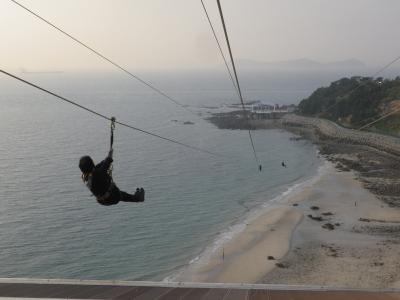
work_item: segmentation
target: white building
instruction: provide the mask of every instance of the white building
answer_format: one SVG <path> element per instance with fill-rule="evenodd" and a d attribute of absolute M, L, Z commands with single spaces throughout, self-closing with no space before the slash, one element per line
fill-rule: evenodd
<path fill-rule="evenodd" d="M 281 106 L 280 106 L 276 104 L 274 105 L 259 103 L 257 104 L 252 105 L 251 110 L 251 114 L 253 119 L 276 119 L 280 118 L 285 114 L 289 113 L 293 111 L 290 106 L 285 106 L 287 105 Z"/>

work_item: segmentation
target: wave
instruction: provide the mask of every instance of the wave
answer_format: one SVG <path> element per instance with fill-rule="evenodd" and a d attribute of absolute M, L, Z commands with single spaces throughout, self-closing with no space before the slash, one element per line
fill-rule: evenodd
<path fill-rule="evenodd" d="M 244 230 L 248 224 L 254 220 L 259 216 L 265 213 L 275 205 L 283 204 L 290 198 L 297 194 L 302 192 L 305 188 L 313 186 L 324 174 L 326 174 L 330 166 L 329 162 L 324 159 L 314 175 L 292 185 L 278 195 L 268 200 L 264 203 L 253 208 L 242 218 L 222 232 L 218 234 L 211 244 L 207 246 L 196 256 L 177 272 L 164 278 L 163 281 L 168 282 L 172 282 L 179 281 L 180 276 L 184 273 L 188 272 L 191 273 L 203 266 L 207 264 L 217 251 L 221 251 L 223 246 Z"/>

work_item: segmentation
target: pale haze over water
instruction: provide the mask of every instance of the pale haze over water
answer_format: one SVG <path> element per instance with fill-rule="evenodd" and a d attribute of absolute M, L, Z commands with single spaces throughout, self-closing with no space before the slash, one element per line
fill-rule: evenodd
<path fill-rule="evenodd" d="M 341 0 L 333 1 L 311 0 L 284 0 L 280 1 L 264 0 L 222 1 L 235 58 L 269 62 L 306 58 L 326 62 L 356 58 L 371 66 L 380 66 L 399 56 L 400 42 L 397 38 L 399 1 L 393 0 Z M 21 0 L 22 4 L 28 7 L 117 62 L 133 70 L 184 69 L 205 69 L 218 67 L 222 62 L 201 5 L 201 1 L 173 0 L 136 1 L 78 0 L 61 1 L 43 0 L 39 1 Z M 40 21 L 10 1 L 1 1 L 0 6 L 0 26 L 1 46 L 2 68 L 12 69 L 45 70 L 111 70 L 110 66 L 44 23 Z M 204 0 L 219 37 L 223 41 L 222 30 L 215 1 Z"/>
<path fill-rule="evenodd" d="M 112 207 L 100 207 L 81 181 L 78 162 L 80 156 L 90 153 L 98 163 L 107 154 L 109 145 L 109 123 L 4 76 L 0 76 L 0 165 L 0 198 L 2 202 L 0 209 L 0 277 L 24 277 L 159 280 L 176 273 L 201 254 L 206 247 L 222 239 L 251 212 L 316 174 L 320 163 L 315 147 L 305 140 L 294 141 L 291 134 L 278 130 L 258 130 L 252 134 L 264 172 L 258 172 L 246 131 L 219 130 L 203 119 L 225 104 L 240 103 L 225 70 L 199 1 L 178 0 L 174 1 L 93 1 L 87 0 L 57 1 L 35 1 L 23 0 L 23 4 L 140 76 L 195 112 L 193 116 L 127 76 L 9 1 L 0 2 L 1 69 L 9 71 L 99 112 L 143 129 L 230 157 L 212 157 L 118 126 L 116 131 L 114 176 L 119 188 L 131 192 L 141 185 L 147 190 L 144 204 L 122 204 Z M 355 0 L 351 1 L 289 0 L 280 1 L 238 0 L 222 1 L 245 99 L 249 101 L 258 100 L 272 104 L 296 104 L 319 87 L 345 76 L 370 75 L 399 55 L 400 41 L 397 37 L 399 1 Z M 215 1 L 205 1 L 220 38 L 222 34 Z M 290 60 L 288 68 L 268 69 L 274 63 Z M 396 65 L 379 75 L 393 77 L 400 66 Z M 355 65 L 326 68 L 327 63 L 340 61 Z M 280 167 L 283 160 L 288 165 L 287 169 Z M 318 65 L 306 71 L 303 66 Z"/>
<path fill-rule="evenodd" d="M 257 131 L 253 134 L 258 155 L 263 166 L 263 172 L 259 173 L 250 148 L 247 132 L 217 129 L 211 124 L 175 106 L 144 88 L 133 87 L 114 75 L 24 74 L 28 78 L 98 111 L 115 115 L 117 119 L 180 141 L 228 156 L 229 158 L 213 157 L 193 151 L 116 126 L 114 178 L 122 190 L 133 191 L 138 185 L 147 189 L 145 204 L 119 204 L 113 207 L 101 207 L 80 180 L 78 160 L 81 155 L 91 154 L 97 162 L 106 155 L 109 147 L 109 124 L 83 111 L 8 79 L 0 81 L 3 92 L 0 97 L 1 153 L 1 210 L 0 253 L 1 277 L 89 278 L 108 279 L 146 279 L 159 280 L 174 274 L 202 252 L 210 244 L 230 231 L 230 226 L 242 222 L 247 213 L 283 193 L 293 185 L 314 175 L 319 165 L 314 146 L 307 142 L 290 140 L 291 134 L 281 131 Z M 171 77 L 161 85 L 171 94 L 195 111 L 205 114 L 212 109 L 202 107 L 239 102 L 230 89 L 217 89 L 214 80 L 206 81 L 200 75 L 203 87 L 192 91 L 176 85 L 183 77 Z M 254 90 L 257 99 L 268 100 L 269 96 L 261 86 Z M 287 161 L 288 169 L 281 168 L 281 160 Z M 194 125 L 183 125 L 184 121 L 193 121 Z M 287 95 L 293 97 L 295 90 Z M 303 86 L 300 90 L 307 90 L 307 86 Z"/>

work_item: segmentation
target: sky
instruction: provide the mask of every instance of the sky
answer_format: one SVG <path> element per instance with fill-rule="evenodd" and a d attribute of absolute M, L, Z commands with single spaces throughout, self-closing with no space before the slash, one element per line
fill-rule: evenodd
<path fill-rule="evenodd" d="M 400 55 L 400 41 L 398 33 L 400 22 L 398 15 L 400 8 L 400 0 L 221 0 L 227 26 L 235 59 L 248 59 L 257 61 L 270 62 L 307 58 L 321 62 L 327 62 L 356 58 L 371 66 L 383 65 Z M 136 70 L 172 70 L 209 69 L 219 66 L 223 63 L 199 0 L 17 0 L 24 5 L 123 66 Z M 111 66 L 19 7 L 10 0 L 0 0 L 0 48 L 1 68 L 8 70 L 53 71 L 82 70 L 112 70 Z M 215 0 L 204 0 L 215 27 L 226 52 L 222 29 Z"/>

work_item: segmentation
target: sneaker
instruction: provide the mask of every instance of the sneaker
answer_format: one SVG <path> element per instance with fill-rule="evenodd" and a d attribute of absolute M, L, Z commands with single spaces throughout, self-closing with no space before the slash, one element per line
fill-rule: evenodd
<path fill-rule="evenodd" d="M 144 202 L 145 198 L 145 190 L 142 188 L 140 188 L 140 196 L 139 196 L 141 201 L 139 202 Z"/>
<path fill-rule="evenodd" d="M 144 202 L 144 200 L 145 192 L 143 188 L 137 188 L 136 191 L 135 195 L 137 198 L 137 202 Z"/>

